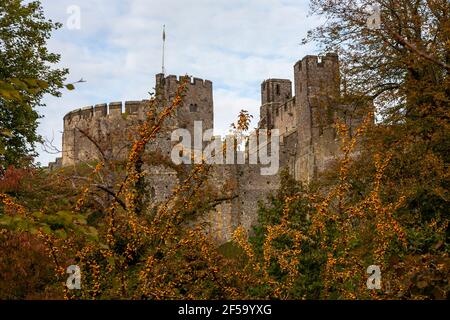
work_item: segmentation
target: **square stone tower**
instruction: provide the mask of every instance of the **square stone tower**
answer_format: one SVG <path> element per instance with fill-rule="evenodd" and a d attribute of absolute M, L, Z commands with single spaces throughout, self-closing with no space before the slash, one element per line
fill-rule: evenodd
<path fill-rule="evenodd" d="M 337 155 L 339 151 L 334 124 L 336 114 L 339 108 L 337 99 L 340 95 L 339 63 L 337 54 L 330 53 L 322 57 L 314 56 L 306 56 L 294 65 L 294 87 L 295 97 L 292 96 L 292 86 L 291 81 L 282 79 L 270 79 L 263 82 L 261 88 L 260 128 L 275 129 L 280 130 L 282 147 L 281 164 L 288 167 L 297 180 L 308 182 L 316 176 L 317 172 L 325 169 L 327 163 Z"/>
<path fill-rule="evenodd" d="M 260 110 L 260 127 L 262 128 L 273 129 L 275 126 L 275 116 L 279 107 L 285 103 L 292 98 L 292 84 L 290 80 L 286 79 L 269 79 L 264 81 L 261 85 L 261 102 L 262 104 Z"/>
<path fill-rule="evenodd" d="M 320 59 L 316 56 L 307 56 L 295 64 L 294 70 L 296 101 L 296 108 L 298 112 L 298 129 L 297 134 L 298 138 L 297 153 L 298 157 L 295 164 L 296 178 L 308 182 L 316 176 L 317 172 L 324 170 L 328 161 L 336 156 L 339 150 L 335 130 L 333 126 L 335 119 L 335 112 L 338 108 L 338 103 L 337 99 L 340 95 L 339 63 L 337 54 L 330 54 L 330 53 Z"/>
<path fill-rule="evenodd" d="M 204 80 L 197 78 L 189 78 L 189 80 L 183 101 L 183 103 L 176 111 L 176 115 L 175 120 L 177 128 L 184 128 L 189 130 L 193 135 L 194 121 L 202 121 L 203 125 L 203 130 L 213 129 L 214 124 L 213 89 L 213 83 L 209 80 Z M 184 79 L 183 75 L 179 77 L 172 75 L 166 77 L 162 74 L 156 74 L 156 87 L 158 92 L 159 90 L 167 101 L 172 101 L 175 96 L 180 83 Z"/>

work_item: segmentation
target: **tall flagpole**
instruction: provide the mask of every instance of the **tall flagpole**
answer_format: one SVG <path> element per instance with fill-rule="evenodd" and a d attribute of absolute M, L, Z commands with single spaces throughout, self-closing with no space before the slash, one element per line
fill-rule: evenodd
<path fill-rule="evenodd" d="M 162 74 L 165 74 L 165 65 L 164 67 L 165 61 L 165 42 L 166 38 L 165 29 L 165 25 L 163 25 L 163 42 L 162 59 Z"/>

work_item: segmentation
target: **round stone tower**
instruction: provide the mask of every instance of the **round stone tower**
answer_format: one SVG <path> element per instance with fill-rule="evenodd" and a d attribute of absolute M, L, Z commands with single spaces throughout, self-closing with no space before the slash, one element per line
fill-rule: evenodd
<path fill-rule="evenodd" d="M 132 135 L 136 130 L 138 126 L 145 118 L 148 104 L 148 100 L 137 101 L 115 102 L 86 107 L 69 112 L 64 118 L 63 146 L 62 166 L 72 165 L 84 162 L 94 161 L 106 157 L 119 160 L 125 159 L 132 143 Z M 171 123 L 176 127 L 189 129 L 193 134 L 194 121 L 203 121 L 203 130 L 212 129 L 214 120 L 213 111 L 212 81 L 195 78 L 190 78 L 183 104 L 176 111 L 176 115 Z M 159 73 L 156 77 L 156 87 L 161 90 L 170 101 L 174 98 L 182 77 L 170 75 L 166 77 Z M 165 153 L 170 153 L 170 133 L 167 137 L 158 137 L 156 144 L 159 149 Z"/>

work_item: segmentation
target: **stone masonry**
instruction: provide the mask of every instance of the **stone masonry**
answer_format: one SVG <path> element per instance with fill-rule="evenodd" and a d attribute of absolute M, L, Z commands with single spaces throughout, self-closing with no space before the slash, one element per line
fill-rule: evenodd
<path fill-rule="evenodd" d="M 285 167 L 297 180 L 307 183 L 311 181 L 339 155 L 339 144 L 334 124 L 337 117 L 343 117 L 353 128 L 361 122 L 363 116 L 355 116 L 350 107 L 340 105 L 336 102 L 340 94 L 339 63 L 337 54 L 328 54 L 322 57 L 314 56 L 306 56 L 294 65 L 294 84 L 285 79 L 268 79 L 261 84 L 261 100 L 259 128 L 280 130 L 280 168 Z M 48 167 L 69 166 L 106 157 L 124 160 L 128 153 L 132 133 L 145 116 L 147 101 L 142 101 L 127 101 L 124 105 L 120 102 L 90 106 L 70 112 L 64 117 L 63 156 Z M 257 210 L 259 201 L 264 201 L 269 193 L 275 191 L 279 185 L 279 176 L 261 176 L 260 165 L 234 165 L 215 165 L 211 173 L 210 184 L 217 194 L 230 196 L 229 200 L 222 202 L 203 218 L 210 226 L 208 231 L 217 242 L 222 243 L 230 240 L 233 230 L 240 225 L 249 230 L 257 223 Z M 165 130 L 150 144 L 149 149 L 168 159 L 174 143 L 171 139 L 170 132 L 176 128 L 186 128 L 193 134 L 194 121 L 203 121 L 203 130 L 212 129 L 214 120 L 213 103 L 213 86 L 211 81 L 191 77 L 182 106 L 178 109 Z M 150 186 L 149 195 L 157 202 L 168 198 L 173 188 L 179 181 L 176 171 L 169 166 L 159 165 L 146 166 Z M 169 99 L 173 98 L 181 79 L 171 75 L 166 77 L 162 74 L 156 74 L 156 87 Z M 103 155 L 98 150 L 103 149 Z"/>

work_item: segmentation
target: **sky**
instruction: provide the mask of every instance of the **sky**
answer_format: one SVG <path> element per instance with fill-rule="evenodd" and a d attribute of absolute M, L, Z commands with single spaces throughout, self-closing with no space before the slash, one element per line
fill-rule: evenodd
<path fill-rule="evenodd" d="M 74 91 L 63 90 L 61 98 L 46 96 L 44 100 L 46 106 L 38 110 L 43 117 L 40 121 L 38 132 L 60 150 L 64 115 L 70 111 L 82 107 L 108 102 L 146 99 L 155 86 L 155 74 L 161 72 L 162 48 L 162 26 L 166 25 L 166 47 L 165 64 L 166 74 L 189 75 L 213 81 L 215 134 L 224 135 L 242 108 L 249 111 L 254 117 L 255 127 L 259 118 L 260 86 L 263 80 L 269 78 L 283 78 L 293 80 L 293 65 L 305 55 L 319 53 L 315 45 L 302 46 L 301 41 L 308 31 L 320 23 L 320 18 L 309 15 L 309 4 L 307 0 L 137 0 L 41 0 L 46 17 L 63 24 L 62 28 L 54 32 L 48 43 L 49 51 L 61 54 L 61 60 L 57 67 L 69 68 L 70 72 L 66 82 L 71 83 L 83 78 L 87 82 L 78 84 Z M 59 155 L 46 152 L 42 146 L 38 146 L 39 156 L 36 160 L 44 166 Z"/>

